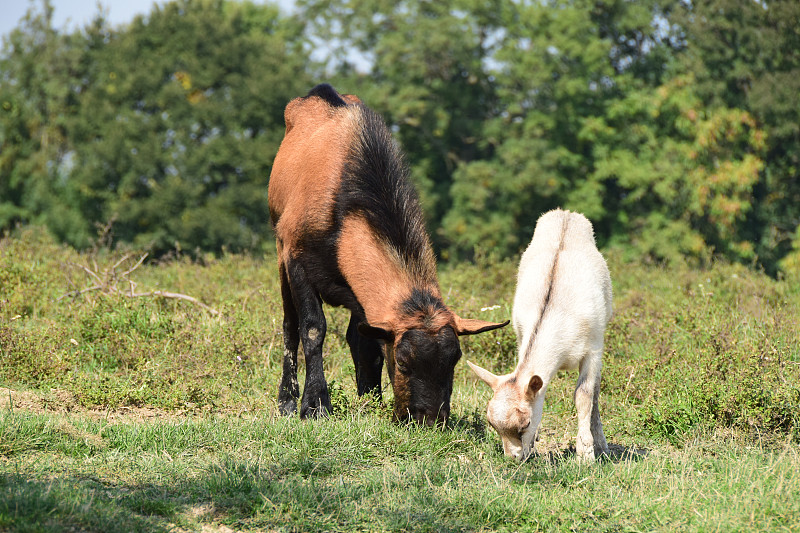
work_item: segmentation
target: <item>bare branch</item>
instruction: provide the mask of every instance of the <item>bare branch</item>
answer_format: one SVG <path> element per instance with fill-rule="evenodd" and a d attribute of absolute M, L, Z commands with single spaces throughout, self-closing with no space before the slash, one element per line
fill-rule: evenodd
<path fill-rule="evenodd" d="M 56 301 L 60 301 L 65 298 L 70 297 L 76 297 L 86 293 L 98 290 L 102 290 L 106 287 L 98 285 L 95 285 L 84 289 L 71 291 L 57 298 Z"/>
<path fill-rule="evenodd" d="M 219 315 L 219 312 L 213 308 L 201 302 L 195 298 L 184 294 L 157 290 L 144 293 L 131 293 L 130 297 L 143 297 L 154 296 L 171 299 L 178 299 L 188 301 L 197 305 L 208 311 L 211 314 L 215 316 Z"/>
<path fill-rule="evenodd" d="M 97 282 L 102 284 L 103 282 L 96 272 L 83 265 L 78 264 L 70 262 L 69 261 L 69 265 L 83 269 L 86 273 L 93 277 Z"/>
<path fill-rule="evenodd" d="M 126 253 L 120 260 L 111 267 L 111 272 L 116 272 L 116 269 L 124 262 L 131 257 L 132 253 Z"/>
<path fill-rule="evenodd" d="M 86 266 L 74 263 L 67 263 L 81 269 L 95 280 L 96 284 L 83 289 L 70 291 L 56 299 L 56 302 L 68 297 L 76 297 L 92 291 L 101 291 L 106 294 L 113 294 L 128 297 L 155 297 L 184 300 L 194 304 L 204 309 L 214 316 L 221 314 L 217 310 L 205 304 L 194 297 L 184 294 L 158 290 L 140 293 L 136 292 L 136 282 L 127 277 L 142 265 L 148 254 L 142 255 L 136 263 L 122 274 L 118 274 L 117 269 L 134 254 L 127 253 L 111 267 L 103 269 L 102 276 L 96 262 L 93 257 L 94 270 Z M 127 282 L 128 286 L 127 290 L 120 290 L 118 283 L 123 280 Z"/>
<path fill-rule="evenodd" d="M 126 280 L 128 275 L 129 275 L 143 264 L 143 261 L 147 258 L 149 254 L 145 253 L 138 261 L 135 265 L 121 275 L 122 278 L 126 278 Z"/>

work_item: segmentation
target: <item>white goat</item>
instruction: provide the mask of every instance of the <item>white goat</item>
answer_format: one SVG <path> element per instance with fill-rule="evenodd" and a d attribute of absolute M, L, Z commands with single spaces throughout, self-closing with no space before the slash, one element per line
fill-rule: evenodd
<path fill-rule="evenodd" d="M 596 246 L 591 223 L 581 214 L 558 209 L 546 213 L 538 219 L 532 241 L 521 258 L 513 311 L 513 321 L 518 344 L 518 362 L 513 374 L 498 376 L 467 361 L 473 371 L 494 390 L 494 395 L 487 407 L 487 419 L 501 437 L 505 454 L 520 460 L 528 456 L 536 439 L 543 412 L 543 405 L 548 384 L 559 370 L 580 368 L 574 397 L 578 416 L 577 455 L 581 460 L 591 461 L 608 452 L 598 408 L 605 327 L 612 316 L 612 288 L 608 268 Z"/>

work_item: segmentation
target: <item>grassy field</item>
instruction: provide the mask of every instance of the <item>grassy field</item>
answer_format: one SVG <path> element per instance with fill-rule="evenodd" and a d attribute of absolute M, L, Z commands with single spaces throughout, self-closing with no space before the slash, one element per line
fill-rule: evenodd
<path fill-rule="evenodd" d="M 613 455 L 596 465 L 581 465 L 574 457 L 575 416 L 572 395 L 576 374 L 563 373 L 548 392 L 538 454 L 520 465 L 504 458 L 497 435 L 486 426 L 484 410 L 491 392 L 460 362 L 456 372 L 449 427 L 430 429 L 391 423 L 389 391 L 381 404 L 356 397 L 352 363 L 344 338 L 348 316 L 341 309 L 327 309 L 329 327 L 324 356 L 336 413 L 328 420 L 306 421 L 278 416 L 275 402 L 282 350 L 280 301 L 274 257 L 229 255 L 192 261 L 180 254 L 136 266 L 141 256 L 101 249 L 81 254 L 55 244 L 36 230 L 26 230 L 0 241 L 0 531 L 675 531 L 800 531 L 800 280 L 776 281 L 738 265 L 717 264 L 704 269 L 634 265 L 612 251 L 607 254 L 615 289 L 615 314 L 607 334 L 600 414 Z M 510 319 L 516 264 L 482 259 L 477 265 L 444 266 L 439 275 L 447 303 L 464 316 L 495 320 Z M 508 329 L 463 339 L 464 357 L 498 373 L 512 370 L 516 355 L 513 331 Z M 197 301 L 173 297 L 178 292 Z"/>

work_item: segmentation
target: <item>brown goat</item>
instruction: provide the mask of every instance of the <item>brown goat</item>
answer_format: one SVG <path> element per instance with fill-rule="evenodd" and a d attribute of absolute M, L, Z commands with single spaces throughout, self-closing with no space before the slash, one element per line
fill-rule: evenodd
<path fill-rule="evenodd" d="M 459 318 L 443 303 L 436 273 L 436 266 L 416 192 L 411 184 L 403 158 L 381 118 L 353 95 L 341 95 L 325 83 L 289 103 L 285 111 L 286 132 L 273 165 L 269 186 L 269 207 L 276 238 L 284 314 L 284 361 L 278 399 L 283 414 L 295 413 L 299 396 L 297 376 L 297 351 L 301 339 L 306 362 L 306 378 L 299 416 L 325 416 L 332 408 L 323 369 L 322 347 L 327 328 L 321 302 L 350 309 L 351 317 L 346 336 L 355 365 L 358 394 L 381 393 L 380 381 L 384 356 L 394 392 L 396 419 L 411 419 L 430 424 L 448 419 L 454 368 L 461 355 L 457 335 L 480 333 L 509 324 Z"/>

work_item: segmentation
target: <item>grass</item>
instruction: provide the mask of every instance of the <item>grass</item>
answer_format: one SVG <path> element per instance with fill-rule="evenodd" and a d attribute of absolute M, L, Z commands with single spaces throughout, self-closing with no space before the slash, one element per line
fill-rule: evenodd
<path fill-rule="evenodd" d="M 117 423 L 55 416 L 6 413 L 1 423 L 17 446 L 0 475 L 0 526 L 24 531 L 78 529 L 108 531 L 199 529 L 205 524 L 242 530 L 330 531 L 621 530 L 795 530 L 800 524 L 800 505 L 797 493 L 800 459 L 794 444 L 773 450 L 713 436 L 679 450 L 657 447 L 636 452 L 618 448 L 611 461 L 586 467 L 565 453 L 552 453 L 519 465 L 502 459 L 495 440 L 465 427 L 439 431 L 397 426 L 365 413 L 319 422 L 301 422 L 295 419 L 216 417 L 153 423 Z"/>
<path fill-rule="evenodd" d="M 450 425 L 443 430 L 400 425 L 390 422 L 391 395 L 386 376 L 383 405 L 356 397 L 352 363 L 344 339 L 348 315 L 329 307 L 325 362 L 336 412 L 329 420 L 306 421 L 278 416 L 275 400 L 282 349 L 280 300 L 274 259 L 230 255 L 193 262 L 181 257 L 145 264 L 129 275 L 139 291 L 164 290 L 189 294 L 220 311 L 218 317 L 187 301 L 151 297 L 133 298 L 96 291 L 60 298 L 94 283 L 83 267 L 100 272 L 113 266 L 123 254 L 104 250 L 81 254 L 57 245 L 34 229 L 0 240 L 0 531 L 723 531 L 800 529 L 800 283 L 796 280 L 776 281 L 740 266 L 717 264 L 705 269 L 632 265 L 613 252 L 607 254 L 614 282 L 616 313 L 607 333 L 601 412 L 613 456 L 602 462 L 585 466 L 574 459 L 575 415 L 571 397 L 576 375 L 564 374 L 549 389 L 538 455 L 521 464 L 504 459 L 497 435 L 485 423 L 484 409 L 491 392 L 461 364 L 457 367 Z M 447 303 L 464 316 L 496 320 L 510 319 L 516 264 L 486 260 L 479 264 L 445 266 L 439 275 Z M 512 370 L 516 353 L 513 331 L 506 329 L 461 340 L 465 357 L 499 373 Z"/>

